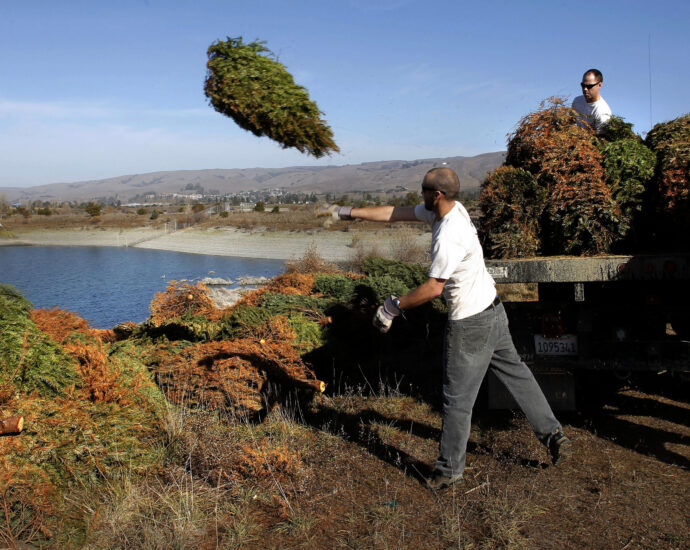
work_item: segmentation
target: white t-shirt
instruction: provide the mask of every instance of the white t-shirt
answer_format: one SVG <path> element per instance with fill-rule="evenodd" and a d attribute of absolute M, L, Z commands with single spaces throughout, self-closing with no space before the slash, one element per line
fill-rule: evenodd
<path fill-rule="evenodd" d="M 604 125 L 612 117 L 612 112 L 606 101 L 600 97 L 597 101 L 590 103 L 587 102 L 584 96 L 577 96 L 572 103 L 572 108 L 581 115 L 581 116 L 595 131 L 598 135 L 602 130 Z"/>
<path fill-rule="evenodd" d="M 449 308 L 449 319 L 454 320 L 462 319 L 483 311 L 491 304 L 496 295 L 495 284 L 484 263 L 483 252 L 474 226 L 464 206 L 456 201 L 454 208 L 439 221 L 433 212 L 425 209 L 423 204 L 415 206 L 415 215 L 419 220 L 428 222 L 432 227 L 431 262 L 429 277 L 446 280 L 443 293 Z"/>

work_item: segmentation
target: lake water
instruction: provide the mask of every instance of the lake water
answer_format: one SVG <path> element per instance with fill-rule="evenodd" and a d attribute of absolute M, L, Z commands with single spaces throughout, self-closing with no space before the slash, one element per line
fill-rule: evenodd
<path fill-rule="evenodd" d="M 36 308 L 59 307 L 79 314 L 95 328 L 108 328 L 125 321 L 143 322 L 148 316 L 150 303 L 156 292 L 164 290 L 168 281 L 185 279 L 193 281 L 206 277 L 217 277 L 234 280 L 243 275 L 271 277 L 283 271 L 285 261 L 264 259 L 211 256 L 132 248 L 91 247 L 1 246 L 0 251 L 0 283 L 15 285 Z"/>

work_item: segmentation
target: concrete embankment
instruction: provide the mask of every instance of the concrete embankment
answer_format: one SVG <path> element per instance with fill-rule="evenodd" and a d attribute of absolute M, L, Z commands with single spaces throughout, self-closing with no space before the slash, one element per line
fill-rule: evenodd
<path fill-rule="evenodd" d="M 70 229 L 15 229 L 5 235 L 0 235 L 0 246 L 24 245 L 41 246 L 96 246 L 125 247 L 164 235 L 165 231 L 161 230 L 144 228 L 126 229 L 119 230 L 115 229 L 92 228 Z"/>
<path fill-rule="evenodd" d="M 12 237 L 0 238 L 0 245 L 77 246 L 98 246 L 131 247 L 210 255 L 291 260 L 300 259 L 308 250 L 313 250 L 326 261 L 347 262 L 360 250 L 374 250 L 383 255 L 403 239 L 423 250 L 428 247 L 431 233 L 383 228 L 379 231 L 330 231 L 319 229 L 308 231 L 271 231 L 243 230 L 234 228 L 188 229 L 172 232 L 143 228 L 118 230 L 85 228 L 74 230 L 13 230 Z"/>

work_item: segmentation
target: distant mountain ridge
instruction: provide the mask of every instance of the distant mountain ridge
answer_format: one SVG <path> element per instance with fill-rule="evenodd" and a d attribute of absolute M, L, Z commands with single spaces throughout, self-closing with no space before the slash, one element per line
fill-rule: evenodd
<path fill-rule="evenodd" d="M 148 193 L 164 194 L 190 192 L 190 187 L 202 186 L 207 194 L 214 190 L 221 194 L 234 194 L 246 191 L 257 191 L 277 189 L 292 193 L 331 193 L 340 195 L 357 191 L 372 192 L 406 188 L 413 191 L 418 190 L 423 175 L 432 167 L 446 165 L 456 171 L 460 179 L 462 191 L 476 192 L 488 172 L 501 165 L 505 158 L 505 152 L 492 152 L 469 157 L 435 158 L 409 161 L 397 160 L 372 162 L 355 165 L 272 168 L 220 169 L 165 171 L 114 177 L 105 179 L 70 183 L 58 183 L 24 188 L 0 187 L 0 195 L 10 202 L 23 201 L 84 201 L 114 198 L 126 202 L 137 196 Z"/>

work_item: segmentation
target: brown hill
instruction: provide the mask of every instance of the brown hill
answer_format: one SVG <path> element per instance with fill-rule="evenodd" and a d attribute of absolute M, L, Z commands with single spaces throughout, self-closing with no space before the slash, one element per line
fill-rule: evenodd
<path fill-rule="evenodd" d="M 493 152 L 470 157 L 452 157 L 408 161 L 396 160 L 365 163 L 356 165 L 270 168 L 229 169 L 166 171 L 120 176 L 106 179 L 69 183 L 59 183 L 22 188 L 0 188 L 0 193 L 9 201 L 83 201 L 114 198 L 126 202 L 137 196 L 148 193 L 180 193 L 201 186 L 206 193 L 233 194 L 245 191 L 256 191 L 275 189 L 298 193 L 326 193 L 343 194 L 358 191 L 386 191 L 398 188 L 417 189 L 425 172 L 432 167 L 445 163 L 459 174 L 463 191 L 476 192 L 487 173 L 500 165 L 505 157 L 505 152 Z"/>

